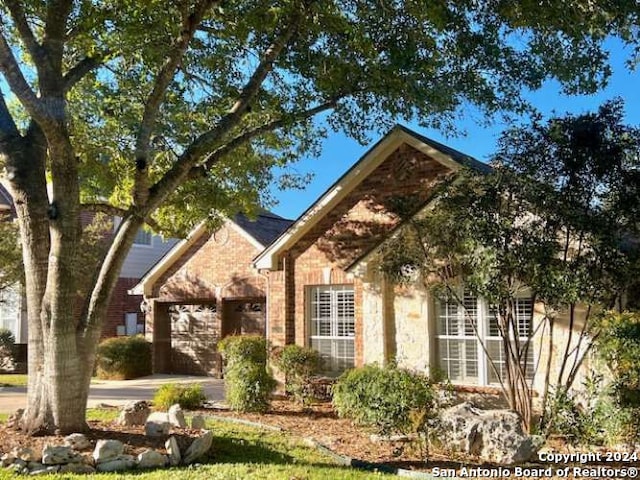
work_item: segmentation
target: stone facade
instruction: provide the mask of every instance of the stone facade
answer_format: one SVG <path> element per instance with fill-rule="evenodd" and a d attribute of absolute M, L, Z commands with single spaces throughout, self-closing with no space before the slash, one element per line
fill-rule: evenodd
<path fill-rule="evenodd" d="M 385 343 L 379 338 L 373 340 L 372 335 L 381 335 L 382 331 L 372 324 L 370 319 L 364 316 L 363 309 L 370 307 L 362 301 L 367 294 L 361 279 L 346 272 L 347 268 L 380 243 L 400 222 L 400 217 L 396 211 L 399 201 L 422 207 L 434 194 L 435 187 L 447 179 L 451 173 L 450 169 L 407 144 L 403 144 L 396 149 L 336 206 L 326 215 L 318 220 L 305 235 L 289 249 L 281 254 L 279 268 L 269 272 L 269 338 L 276 345 L 294 342 L 303 345 L 309 345 L 308 302 L 308 287 L 322 285 L 351 285 L 354 291 L 355 317 L 355 364 L 360 365 L 369 360 L 365 355 L 365 349 L 371 349 L 369 342 Z M 382 360 L 383 356 L 375 354 L 371 357 Z"/>
<path fill-rule="evenodd" d="M 402 367 L 427 372 L 439 365 L 443 355 L 438 337 L 438 304 L 433 295 L 420 285 L 404 287 L 393 285 L 382 277 L 375 263 L 375 250 L 402 225 L 400 216 L 415 214 L 437 197 L 440 187 L 450 181 L 462 164 L 483 171 L 487 169 L 460 153 L 400 129 L 393 132 L 371 150 L 286 231 L 261 247 L 248 239 L 239 224 L 229 221 L 215 233 L 193 237 L 156 278 L 145 283 L 147 305 L 147 335 L 154 343 L 154 369 L 158 372 L 172 372 L 180 363 L 175 354 L 194 361 L 193 370 L 215 375 L 220 374 L 218 360 L 212 357 L 217 339 L 232 333 L 265 333 L 272 345 L 298 344 L 317 347 L 326 356 L 318 342 L 346 342 L 354 349 L 349 361 L 356 365 L 394 360 Z M 179 330 L 174 309 L 187 305 L 209 308 L 212 316 L 194 323 L 191 330 Z M 547 333 L 542 329 L 533 337 L 536 364 L 545 365 L 550 353 L 545 341 Z M 556 339 L 568 339 L 569 326 L 565 317 L 557 321 Z M 557 374 L 564 351 L 552 351 L 552 376 Z M 338 318 L 354 320 L 347 333 L 341 332 Z M 535 377 L 534 385 L 537 391 L 544 390 L 544 377 L 540 374 Z M 322 321 L 327 331 L 317 335 Z M 490 377 L 484 372 L 476 377 L 486 380 Z M 572 349 L 578 342 L 576 334 L 572 341 Z M 581 324 L 579 320 L 573 328 L 579 331 Z M 331 343 L 332 355 L 338 343 Z M 315 328 L 310 324 L 315 314 Z"/>

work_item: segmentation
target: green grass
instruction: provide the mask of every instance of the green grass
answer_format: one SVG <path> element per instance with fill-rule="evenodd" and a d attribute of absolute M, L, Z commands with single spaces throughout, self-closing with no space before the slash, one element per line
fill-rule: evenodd
<path fill-rule="evenodd" d="M 211 457 L 203 461 L 202 465 L 197 467 L 183 467 L 145 472 L 133 472 L 126 474 L 107 474 L 91 475 L 92 479 L 110 480 L 128 478 L 139 480 L 159 480 L 167 478 L 177 478 L 189 480 L 232 479 L 254 479 L 277 480 L 285 479 L 310 480 L 334 479 L 339 480 L 358 480 L 388 478 L 394 478 L 387 475 L 359 471 L 336 465 L 331 458 L 304 444 L 301 440 L 282 432 L 276 432 L 220 421 L 209 421 L 207 427 L 214 431 L 214 439 Z M 88 409 L 87 420 L 112 420 L 117 418 L 118 409 Z M 46 479 L 57 480 L 83 479 L 87 476 L 67 474 L 63 475 L 47 475 Z M 19 478 L 4 470 L 0 470 L 0 480 Z"/>
<path fill-rule="evenodd" d="M 27 386 L 27 374 L 0 374 L 0 386 L 12 387 L 23 386 Z"/>

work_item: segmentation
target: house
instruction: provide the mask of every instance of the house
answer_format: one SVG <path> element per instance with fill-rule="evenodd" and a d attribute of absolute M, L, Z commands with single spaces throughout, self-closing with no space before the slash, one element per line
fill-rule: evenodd
<path fill-rule="evenodd" d="M 216 349 L 217 340 L 231 334 L 268 334 L 266 307 L 268 292 L 268 277 L 252 267 L 252 259 L 291 225 L 291 221 L 266 211 L 260 211 L 254 220 L 240 214 L 225 220 L 217 230 L 209 232 L 204 223 L 197 226 L 186 239 L 179 243 L 146 274 L 131 293 L 144 296 L 147 307 L 147 335 L 154 343 L 154 371 L 190 374 L 204 374 L 220 377 L 222 373 L 222 364 Z"/>
<path fill-rule="evenodd" d="M 401 225 L 401 217 L 396 213 L 398 201 L 410 200 L 414 204 L 427 209 L 443 186 L 455 179 L 455 173 L 465 166 L 483 173 L 491 170 L 488 166 L 464 154 L 397 125 L 299 217 L 271 241 L 265 237 L 263 242 L 249 242 L 245 227 L 230 219 L 220 230 L 205 235 L 199 226 L 181 246 L 177 246 L 154 269 L 158 274 L 145 276 L 132 292 L 144 295 L 147 305 L 147 335 L 154 344 L 154 369 L 158 372 L 180 371 L 183 367 L 183 336 L 189 331 L 189 354 L 191 361 L 209 365 L 201 371 L 211 372 L 211 360 L 202 360 L 215 355 L 215 341 L 238 328 L 237 321 L 229 317 L 228 305 L 241 300 L 260 301 L 267 338 L 274 345 L 296 344 L 312 346 L 322 354 L 329 371 L 339 372 L 349 367 L 395 359 L 401 366 L 424 371 L 443 370 L 454 383 L 490 387 L 499 381 L 490 365 L 482 341 L 491 354 L 498 371 L 505 369 L 500 357 L 501 340 L 488 305 L 481 299 L 462 292 L 467 311 L 474 315 L 481 333 L 481 341 L 464 319 L 464 313 L 457 304 L 439 300 L 421 286 L 401 287 L 390 284 L 379 272 L 374 260 L 376 251 Z M 543 332 L 533 336 L 534 348 L 530 348 L 527 362 L 543 364 L 547 355 L 542 340 Z M 517 303 L 522 332 L 528 332 L 533 303 L 524 295 Z M 542 389 L 544 378 L 535 378 L 535 387 Z M 558 336 L 567 335 L 560 319 Z M 206 305 L 209 309 L 203 321 L 201 312 Z"/>
<path fill-rule="evenodd" d="M 107 318 L 103 327 L 102 336 L 104 338 L 122 335 L 133 335 L 139 333 L 144 333 L 144 315 L 141 309 L 142 296 L 130 296 L 127 291 L 136 284 L 143 276 L 178 240 L 174 239 L 166 240 L 145 230 L 141 229 L 137 234 L 132 247 L 125 260 L 110 303 L 108 309 Z M 12 331 L 16 339 L 16 343 L 22 345 L 26 344 L 28 340 L 26 303 L 22 285 L 17 285 L 1 293 L 0 304 L 0 327 L 5 327 Z M 0 211 L 6 211 L 15 219 L 15 211 L 12 198 L 8 189 L 0 182 Z M 83 216 L 83 221 L 86 225 L 91 222 L 92 215 L 86 212 Z"/>

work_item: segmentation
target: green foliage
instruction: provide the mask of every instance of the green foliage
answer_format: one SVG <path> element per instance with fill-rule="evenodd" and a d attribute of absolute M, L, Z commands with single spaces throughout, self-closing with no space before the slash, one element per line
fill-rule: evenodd
<path fill-rule="evenodd" d="M 230 407 L 234 410 L 242 412 L 264 412 L 268 410 L 270 405 L 270 396 L 277 384 L 272 375 L 266 370 L 264 365 L 247 362 L 239 362 L 234 367 L 226 369 L 225 378 L 225 390 L 226 400 Z"/>
<path fill-rule="evenodd" d="M 609 311 L 599 316 L 597 323 L 593 326 L 593 330 L 598 332 L 594 339 L 595 351 L 598 357 L 611 373 L 611 381 L 606 390 L 607 394 L 603 401 L 603 405 L 607 407 L 602 417 L 607 421 L 607 425 L 602 428 L 606 435 L 621 441 L 632 443 L 640 440 L 640 312 L 619 312 Z"/>
<path fill-rule="evenodd" d="M 126 337 L 118 337 L 105 340 L 98 345 L 96 356 L 96 368 L 98 378 L 105 379 L 132 379 L 152 374 L 151 344 L 145 340 L 143 336 L 128 336 Z"/>
<path fill-rule="evenodd" d="M 373 364 L 350 370 L 341 375 L 333 389 L 333 404 L 340 416 L 354 420 L 358 424 L 372 427 L 382 434 L 407 433 L 415 431 L 417 424 L 423 425 L 426 418 L 430 418 L 434 413 L 436 406 L 434 390 L 429 380 L 423 375 L 398 368 L 394 365 L 380 366 Z"/>
<path fill-rule="evenodd" d="M 321 366 L 321 358 L 319 352 L 308 347 L 292 344 L 284 347 L 281 351 L 274 355 L 274 364 L 285 376 L 285 390 L 292 395 L 296 401 L 306 406 L 313 398 L 313 393 L 310 388 L 310 380 L 313 375 L 317 374 Z"/>
<path fill-rule="evenodd" d="M 636 406 L 625 406 L 620 404 L 616 397 L 616 390 L 610 385 L 606 385 L 602 375 L 594 374 L 586 379 L 583 391 L 579 393 L 558 389 L 554 390 L 546 407 L 546 415 L 547 421 L 545 434 L 563 435 L 571 444 L 588 445 L 599 445 L 614 446 L 622 443 L 633 444 L 640 439 L 640 409 Z"/>
<path fill-rule="evenodd" d="M 12 370 L 14 363 L 14 350 L 15 338 L 12 332 L 5 328 L 0 328 L 0 371 L 7 370 Z"/>
<path fill-rule="evenodd" d="M 228 369 L 237 363 L 247 362 L 266 365 L 268 353 L 267 350 L 267 340 L 263 336 L 253 335 L 239 335 L 235 336 L 227 336 L 218 343 L 218 350 L 224 358 Z"/>
<path fill-rule="evenodd" d="M 179 404 L 183 409 L 192 410 L 199 408 L 206 400 L 206 396 L 203 390 L 202 385 L 198 383 L 188 384 L 167 383 L 158 388 L 153 397 L 153 405 L 157 408 L 165 410 L 175 404 Z"/>
<path fill-rule="evenodd" d="M 533 299 L 549 317 L 539 320 L 551 322 L 560 312 L 569 312 L 569 328 L 574 329 L 576 305 L 585 305 L 590 313 L 613 304 L 640 272 L 637 248 L 630 248 L 629 238 L 640 238 L 640 196 L 640 129 L 624 124 L 623 103 L 617 100 L 604 103 L 596 112 L 545 119 L 535 116 L 529 126 L 514 127 L 503 134 L 490 172 L 464 171 L 439 195 L 436 206 L 406 220 L 403 228 L 381 248 L 379 261 L 381 270 L 394 281 L 404 283 L 421 281 L 430 289 L 462 303 L 456 292 L 462 286 L 496 307 L 498 324 L 503 332 L 517 332 L 515 305 L 518 297 L 525 295 Z M 527 382 L 520 355 L 503 342 L 503 357 L 510 366 L 504 394 L 528 425 L 530 417 L 531 397 L 521 385 Z M 575 351 L 576 359 L 570 359 L 570 340 L 587 334 L 583 332 L 556 342 L 552 348 L 561 350 L 559 374 L 550 380 L 558 389 L 571 387 L 587 349 Z M 584 337 L 580 343 L 589 344 Z M 589 312 L 585 322 L 590 323 Z"/>
<path fill-rule="evenodd" d="M 223 356 L 226 362 L 225 371 L 225 393 L 227 402 L 232 409 L 244 412 L 263 412 L 269 409 L 270 401 L 270 396 L 276 386 L 276 381 L 267 369 L 267 342 L 265 338 L 260 336 L 239 336 L 228 336 L 218 344 L 219 351 Z"/>
<path fill-rule="evenodd" d="M 611 387 L 613 396 L 620 407 L 627 407 L 640 408 L 640 312 L 609 312 L 600 316 L 597 325 L 593 327 L 599 332 L 595 340 L 595 350 L 599 357 L 612 373 L 613 378 Z"/>

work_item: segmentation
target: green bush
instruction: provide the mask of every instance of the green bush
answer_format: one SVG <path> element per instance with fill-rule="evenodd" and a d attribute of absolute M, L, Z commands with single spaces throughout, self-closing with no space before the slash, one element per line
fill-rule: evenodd
<path fill-rule="evenodd" d="M 201 384 L 197 383 L 187 385 L 183 384 L 168 383 L 161 386 L 154 395 L 153 403 L 156 408 L 161 408 L 165 410 L 175 404 L 179 404 L 183 409 L 192 410 L 199 408 L 206 399 L 203 389 Z"/>
<path fill-rule="evenodd" d="M 313 398 L 313 392 L 310 387 L 311 383 L 311 377 L 320 371 L 321 364 L 321 358 L 319 352 L 310 348 L 293 344 L 286 346 L 273 356 L 274 364 L 285 376 L 285 388 L 286 392 L 292 395 L 295 400 L 303 405 L 307 405 Z"/>
<path fill-rule="evenodd" d="M 107 339 L 100 343 L 97 349 L 96 360 L 96 371 L 98 378 L 105 379 L 118 379 L 123 380 L 132 379 L 152 374 L 151 344 L 145 340 L 143 336 L 132 336 L 130 337 L 120 337 Z"/>
<path fill-rule="evenodd" d="M 336 410 L 341 417 L 349 418 L 362 425 L 374 427 L 380 434 L 409 433 L 424 428 L 427 420 L 433 416 L 436 408 L 435 393 L 430 381 L 426 376 L 398 368 L 393 364 L 382 367 L 374 364 L 346 371 L 338 380 L 333 389 L 333 403 Z M 421 418 L 420 425 L 416 425 L 416 418 Z"/>
<path fill-rule="evenodd" d="M 5 328 L 0 328 L 0 371 L 8 370 L 7 371 L 14 369 L 14 350 L 15 338 L 12 332 Z"/>
<path fill-rule="evenodd" d="M 244 412 L 263 412 L 269 409 L 270 401 L 270 396 L 276 385 L 274 378 L 267 370 L 267 343 L 265 338 L 260 336 L 228 336 L 218 344 L 218 349 L 225 361 L 225 388 L 227 404 L 234 410 Z"/>
<path fill-rule="evenodd" d="M 616 398 L 615 391 L 611 385 L 606 385 L 602 375 L 593 372 L 584 382 L 584 390 L 580 393 L 571 393 L 564 390 L 558 390 L 553 392 L 545 414 L 547 421 L 545 434 L 563 435 L 569 443 L 580 445 L 604 445 L 611 446 L 623 443 L 633 444 L 637 441 L 640 430 L 640 409 L 636 407 L 622 406 Z"/>
<path fill-rule="evenodd" d="M 218 350 L 224 357 L 227 366 L 231 366 L 236 362 L 243 362 L 248 361 L 253 363 L 266 365 L 267 361 L 267 341 L 263 336 L 255 335 L 239 335 L 235 336 L 227 336 L 218 343 Z"/>
<path fill-rule="evenodd" d="M 594 348 L 598 357 L 608 368 L 612 377 L 610 385 L 600 390 L 606 392 L 600 397 L 601 409 L 603 409 L 601 430 L 607 434 L 609 444 L 614 441 L 632 443 L 640 441 L 640 312 L 607 312 L 600 316 L 595 326 L 598 332 L 594 340 Z"/>

